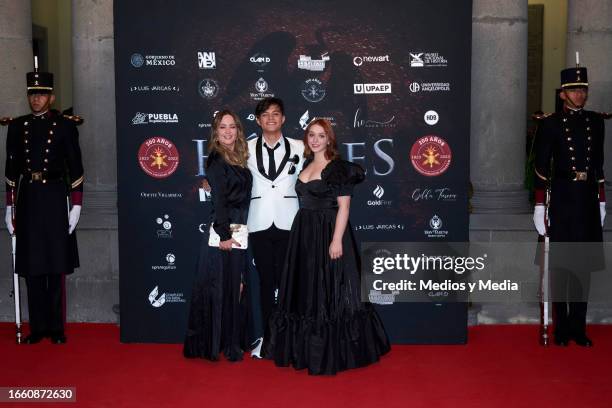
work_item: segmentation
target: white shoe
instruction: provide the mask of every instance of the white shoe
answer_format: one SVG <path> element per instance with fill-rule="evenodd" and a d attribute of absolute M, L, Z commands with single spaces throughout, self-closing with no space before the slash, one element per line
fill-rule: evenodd
<path fill-rule="evenodd" d="M 251 357 L 254 358 L 258 359 L 262 359 L 261 352 L 261 350 L 263 342 L 263 337 L 261 337 L 256 340 L 253 344 L 257 345 L 252 349 L 251 353 Z"/>

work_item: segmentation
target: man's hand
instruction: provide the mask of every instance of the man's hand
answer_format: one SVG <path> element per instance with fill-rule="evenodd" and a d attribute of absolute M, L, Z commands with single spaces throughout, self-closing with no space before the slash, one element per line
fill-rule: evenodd
<path fill-rule="evenodd" d="M 545 217 L 545 205 L 536 205 L 534 209 L 533 220 L 536 229 L 539 235 L 546 236 Z"/>
<path fill-rule="evenodd" d="M 14 231 L 14 227 L 12 219 L 12 208 L 11 206 L 7 206 L 6 208 L 5 221 L 7 229 L 10 235 L 13 235 Z"/>
<path fill-rule="evenodd" d="M 69 225 L 68 234 L 72 234 L 78 223 L 80 218 L 81 209 L 81 205 L 74 205 L 70 211 L 69 214 Z"/>
<path fill-rule="evenodd" d="M 212 192 L 211 191 L 211 189 L 210 184 L 209 184 L 207 179 L 203 179 L 201 185 L 204 190 L 208 193 Z"/>

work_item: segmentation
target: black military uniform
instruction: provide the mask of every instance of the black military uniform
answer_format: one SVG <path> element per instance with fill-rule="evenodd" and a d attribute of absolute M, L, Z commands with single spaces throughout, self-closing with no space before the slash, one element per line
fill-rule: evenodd
<path fill-rule="evenodd" d="M 26 279 L 31 334 L 27 340 L 33 344 L 48 335 L 56 343 L 64 343 L 63 275 L 72 273 L 79 261 L 75 233 L 69 234 L 68 212 L 69 206 L 67 198 L 70 191 L 73 205 L 81 205 L 84 177 L 75 119 L 66 117 L 53 109 L 38 115 L 30 114 L 12 120 L 9 125 L 7 137 L 6 182 L 8 206 L 16 204 L 16 215 L 15 232 L 17 236 L 16 257 L 16 273 Z M 28 94 L 52 93 L 54 79 L 50 73 L 34 72 L 27 74 Z"/>
<path fill-rule="evenodd" d="M 550 258 L 551 281 L 555 327 L 555 343 L 566 346 L 571 338 L 582 346 L 592 346 L 591 340 L 586 337 L 586 317 L 590 272 L 603 268 L 602 233 L 600 214 L 600 202 L 605 202 L 604 175 L 603 169 L 604 157 L 604 123 L 601 114 L 583 109 L 570 109 L 567 105 L 559 112 L 541 116 L 535 141 L 536 204 L 544 204 L 545 188 L 550 187 L 549 215 L 550 225 L 548 231 L 551 243 Z M 587 69 L 579 68 L 564 69 L 561 74 L 562 89 L 588 88 Z"/>

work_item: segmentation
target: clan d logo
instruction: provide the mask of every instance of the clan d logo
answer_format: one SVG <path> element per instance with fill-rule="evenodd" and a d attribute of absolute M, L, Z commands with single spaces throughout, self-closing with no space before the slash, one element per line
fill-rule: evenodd
<path fill-rule="evenodd" d="M 422 175 L 431 177 L 443 174 L 449 167 L 451 163 L 452 153 L 449 145 L 444 139 L 438 136 L 431 135 L 422 137 L 415 142 L 411 148 L 410 157 L 413 167 Z"/>
<path fill-rule="evenodd" d="M 198 86 L 198 91 L 201 97 L 205 99 L 212 99 L 216 97 L 219 93 L 220 86 L 219 86 L 218 82 L 211 78 L 208 78 L 201 80 Z"/>
<path fill-rule="evenodd" d="M 160 179 L 168 177 L 176 171 L 179 163 L 179 154 L 175 145 L 167 139 L 160 137 L 154 137 L 143 142 L 138 151 L 138 159 L 141 169 L 148 175 L 154 178 Z"/>

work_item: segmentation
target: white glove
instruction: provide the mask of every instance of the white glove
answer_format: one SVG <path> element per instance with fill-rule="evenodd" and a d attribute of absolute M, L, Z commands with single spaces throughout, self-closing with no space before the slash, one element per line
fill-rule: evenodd
<path fill-rule="evenodd" d="M 604 202 L 600 202 L 600 213 L 601 225 L 603 228 L 606 215 L 606 203 Z"/>
<path fill-rule="evenodd" d="M 69 214 L 69 231 L 68 229 L 69 234 L 72 234 L 78 223 L 80 218 L 81 209 L 82 205 L 74 205 L 70 211 Z"/>
<path fill-rule="evenodd" d="M 546 236 L 545 217 L 545 205 L 536 205 L 534 209 L 533 220 L 536 229 L 539 235 Z"/>
<path fill-rule="evenodd" d="M 7 229 L 10 235 L 13 235 L 14 231 L 14 229 L 12 221 L 12 210 L 11 206 L 7 206 L 6 209 L 5 221 Z"/>

